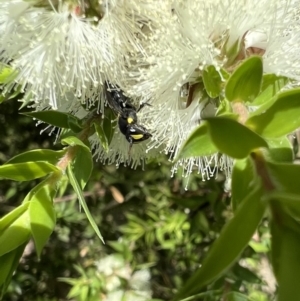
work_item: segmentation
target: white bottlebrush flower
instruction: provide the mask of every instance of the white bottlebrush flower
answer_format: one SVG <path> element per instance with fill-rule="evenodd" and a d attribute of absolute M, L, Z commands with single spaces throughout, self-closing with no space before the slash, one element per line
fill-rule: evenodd
<path fill-rule="evenodd" d="M 160 20 L 164 20 L 164 11 L 170 12 L 170 1 L 162 1 L 158 7 L 156 0 L 105 0 L 99 2 L 99 7 L 89 15 L 90 1 L 74 1 L 34 0 L 30 1 L 16 0 L 12 1 L 0 0 L 0 61 L 9 62 L 17 72 L 12 81 L 4 86 L 4 93 L 14 88 L 16 84 L 21 85 L 26 92 L 25 98 L 27 103 L 34 102 L 31 106 L 37 111 L 52 109 L 73 114 L 80 118 L 84 118 L 89 113 L 81 108 L 80 104 L 85 104 L 87 108 L 96 103 L 99 112 L 104 113 L 103 83 L 108 81 L 121 86 L 127 76 L 127 67 L 130 66 L 132 53 L 136 52 L 146 56 L 140 41 L 147 38 L 143 32 L 145 27 L 150 28 L 159 28 Z M 129 165 L 134 168 L 138 165 L 143 165 L 146 158 L 156 156 L 158 150 L 147 151 L 146 142 L 134 145 L 129 155 L 129 144 L 116 126 L 115 134 L 108 153 L 103 149 L 97 136 L 93 135 L 90 140 L 96 158 L 105 163 L 112 163 Z"/>
<path fill-rule="evenodd" d="M 15 82 L 25 88 L 29 99 L 37 103 L 39 107 L 49 106 L 56 109 L 60 106 L 65 94 L 71 92 L 75 94 L 81 102 L 85 102 L 107 80 L 120 84 L 127 75 L 126 66 L 130 64 L 130 52 L 137 51 L 143 53 L 137 38 L 140 34 L 140 26 L 142 21 L 146 22 L 154 18 L 158 10 L 152 1 L 141 1 L 131 0 L 125 1 L 105 0 L 89 14 L 91 8 L 86 6 L 88 2 L 82 1 L 80 5 L 73 1 L 59 1 L 56 6 L 52 0 L 46 1 L 1 0 L 0 5 L 0 61 L 10 62 L 17 72 L 13 82 L 5 87 L 4 92 L 11 89 Z"/>
<path fill-rule="evenodd" d="M 78 109 L 79 103 L 86 103 L 87 107 L 95 103 L 100 112 L 104 112 L 103 84 L 106 80 L 121 87 L 134 102 L 148 102 L 152 107 L 145 107 L 138 115 L 139 124 L 144 125 L 152 135 L 150 139 L 134 145 L 129 156 L 129 145 L 117 126 L 108 153 L 102 148 L 95 134 L 90 140 L 95 156 L 103 162 L 129 165 L 135 167 L 144 163 L 145 159 L 155 156 L 159 153 L 169 153 L 173 159 L 194 128 L 201 123 L 202 116 L 214 116 L 217 108 L 217 102 L 212 102 L 204 91 L 202 77 L 204 68 L 211 65 L 223 76 L 222 69 L 231 73 L 241 61 L 253 54 L 263 56 L 264 72 L 287 76 L 299 82 L 300 63 L 298 51 L 300 44 L 299 5 L 297 0 L 242 0 L 102 0 L 94 13 L 90 13 L 86 5 L 92 1 L 71 1 L 31 0 L 0 0 L 0 60 L 11 63 L 17 71 L 15 80 L 4 87 L 4 92 L 12 88 L 15 82 L 26 89 L 25 98 L 34 101 L 36 110 L 44 110 L 50 107 L 82 117 L 88 113 Z M 209 157 L 181 160 L 175 164 L 172 173 L 176 173 L 179 166 L 184 168 L 183 176 L 187 176 L 196 169 L 204 178 L 210 178 L 215 172 L 217 167 L 222 167 L 229 175 L 231 166 L 231 159 L 212 153 Z M 215 109 L 207 113 L 208 104 L 213 105 Z"/>
<path fill-rule="evenodd" d="M 294 7 L 298 5 L 296 1 L 274 0 L 237 1 L 231 0 L 185 0 L 183 1 L 174 1 L 173 8 L 170 12 L 168 20 L 169 26 L 165 23 L 163 28 L 152 31 L 144 47 L 148 56 L 136 55 L 136 65 L 132 65 L 130 72 L 130 84 L 126 90 L 131 94 L 139 97 L 144 101 L 150 100 L 155 112 L 144 122 L 157 132 L 157 140 L 152 140 L 149 144 L 149 149 L 159 146 L 164 142 L 166 152 L 175 154 L 191 132 L 200 121 L 205 107 L 205 98 L 196 94 L 198 88 L 203 90 L 202 75 L 204 67 L 213 65 L 222 77 L 220 70 L 224 69 L 231 73 L 238 63 L 253 53 L 263 56 L 264 71 L 279 74 L 298 79 L 299 69 L 299 26 L 295 17 Z M 222 167 L 229 174 L 233 161 L 223 156 L 221 158 L 216 154 L 205 158 L 193 158 L 179 161 L 174 167 L 173 172 L 181 165 L 185 170 L 182 175 L 187 176 L 196 169 L 202 175 L 204 179 L 212 176 L 216 166 Z M 294 60 L 289 60 L 291 54 Z"/>

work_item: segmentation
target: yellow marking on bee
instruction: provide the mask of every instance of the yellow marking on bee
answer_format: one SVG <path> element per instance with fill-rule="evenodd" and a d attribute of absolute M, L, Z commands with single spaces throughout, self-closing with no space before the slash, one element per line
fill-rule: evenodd
<path fill-rule="evenodd" d="M 134 121 L 133 118 L 129 117 L 128 119 L 127 117 L 127 122 L 130 124 Z"/>
<path fill-rule="evenodd" d="M 136 140 L 138 140 L 142 138 L 143 138 L 143 134 L 138 134 L 134 135 L 131 135 L 132 138 Z"/>

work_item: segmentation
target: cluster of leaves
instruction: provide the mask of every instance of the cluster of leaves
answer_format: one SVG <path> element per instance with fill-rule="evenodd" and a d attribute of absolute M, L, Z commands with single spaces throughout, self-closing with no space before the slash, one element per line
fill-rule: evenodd
<path fill-rule="evenodd" d="M 204 78 L 204 83 L 207 93 L 214 97 L 218 96 L 223 103 L 216 118 L 210 118 L 194 131 L 183 148 L 180 156 L 184 158 L 192 156 L 206 155 L 217 150 L 231 157 L 236 159 L 232 177 L 232 207 L 235 213 L 233 218 L 226 224 L 199 270 L 190 278 L 180 291 L 174 300 L 179 300 L 192 294 L 200 292 L 201 288 L 220 276 L 233 264 L 248 243 L 264 215 L 269 216 L 272 239 L 272 262 L 275 275 L 279 285 L 278 300 L 297 300 L 299 292 L 296 282 L 300 265 L 300 259 L 298 255 L 300 249 L 299 238 L 299 212 L 300 206 L 298 178 L 300 174 L 300 167 L 292 163 L 293 159 L 293 153 L 287 135 L 300 126 L 300 89 L 292 89 L 284 92 L 280 91 L 286 83 L 286 79 L 272 75 L 263 75 L 262 58 L 254 56 L 242 63 L 227 80 L 224 95 L 220 95 L 222 91 L 220 74 L 217 78 L 215 68 L 207 68 Z M 248 113 L 250 107 L 255 108 L 252 113 Z M 209 76 L 210 81 L 205 80 L 205 76 Z"/>
<path fill-rule="evenodd" d="M 191 135 L 181 150 L 179 158 L 187 158 L 221 152 L 235 159 L 232 177 L 232 199 L 224 197 L 219 183 L 213 181 L 202 185 L 199 176 L 192 176 L 190 192 L 182 192 L 178 180 L 167 180 L 166 163 L 162 162 L 158 173 L 157 166 L 141 176 L 138 171 L 119 170 L 117 178 L 113 177 L 110 168 L 100 168 L 103 188 L 101 202 L 87 206 L 83 190 L 96 173 L 93 169 L 93 162 L 87 138 L 96 132 L 104 148 L 108 150 L 114 128 L 109 109 L 101 119 L 94 111 L 84 120 L 79 120 L 73 116 L 53 111 L 28 113 L 33 117 L 62 129 L 60 142 L 65 148 L 58 151 L 43 149 L 32 150 L 14 157 L 0 167 L 0 178 L 18 181 L 30 181 L 45 177 L 40 183 L 30 189 L 22 203 L 0 220 L 0 283 L 2 296 L 7 288 L 27 244 L 32 238 L 39 258 L 56 223 L 54 199 L 64 191 L 65 183 L 70 183 L 92 228 L 101 240 L 98 224 L 109 245 L 93 244 L 85 237 L 80 237 L 80 243 L 87 240 L 88 256 L 84 256 L 83 265 L 88 271 L 76 268 L 80 275 L 79 280 L 74 280 L 68 268 L 62 279 L 74 286 L 68 296 L 81 300 L 95 300 L 107 298 L 107 279 L 99 276 L 95 263 L 95 254 L 119 253 L 132 272 L 151 267 L 154 297 L 175 300 L 264 300 L 265 294 L 258 295 L 252 283 L 261 283 L 260 279 L 246 267 L 237 261 L 241 256 L 254 259 L 260 249 L 269 250 L 262 235 L 258 243 L 252 239 L 263 219 L 271 233 L 270 257 L 278 284 L 278 301 L 298 300 L 299 292 L 297 281 L 300 268 L 300 223 L 300 187 L 298 183 L 300 166 L 293 164 L 293 150 L 286 135 L 300 127 L 300 89 L 292 89 L 281 92 L 288 80 L 274 75 L 263 75 L 262 59 L 254 56 L 245 61 L 230 75 L 224 71 L 218 72 L 211 65 L 203 71 L 203 83 L 206 94 L 220 103 L 216 118 L 207 118 Z M 120 276 L 120 287 L 124 291 L 130 287 L 130 280 Z M 105 200 L 110 192 L 118 202 L 111 207 Z M 67 226 L 67 234 L 58 237 L 71 241 L 71 226 Z M 94 218 L 89 212 L 94 205 Z M 225 86 L 222 78 L 226 78 Z"/>
<path fill-rule="evenodd" d="M 106 298 L 107 291 L 106 284 L 109 280 L 98 271 L 96 264 L 99 260 L 107 258 L 108 254 L 118 255 L 132 271 L 150 270 L 151 274 L 150 282 L 154 298 L 161 300 L 169 300 L 197 268 L 230 215 L 230 205 L 228 196 L 223 193 L 223 180 L 202 182 L 198 175 L 191 176 L 189 191 L 184 191 L 181 181 L 169 178 L 170 165 L 161 160 L 159 167 L 156 161 L 147 166 L 146 171 L 138 170 L 133 171 L 127 168 L 97 165 L 85 190 L 84 194 L 96 222 L 99 226 L 105 239 L 105 246 L 95 237 L 95 233 L 83 214 L 78 209 L 76 195 L 71 188 L 66 187 L 68 181 L 62 180 L 54 204 L 57 217 L 56 226 L 48 244 L 44 248 L 38 261 L 32 242 L 28 247 L 5 295 L 3 300 L 24 300 L 45 301 L 65 299 L 67 295 L 76 300 L 99 300 L 100 296 Z M 246 267 L 236 264 L 227 274 L 211 285 L 199 300 L 219 300 L 220 296 L 239 297 L 238 291 L 242 289 L 256 300 L 268 300 L 266 293 L 261 292 L 262 281 L 251 270 L 253 266 L 259 266 L 260 258 L 257 253 L 268 250 L 268 239 L 263 239 L 261 243 L 251 240 L 255 247 L 247 247 L 242 256 L 250 262 Z M 1 203 L 1 214 L 5 214 L 5 205 L 18 206 L 20 201 L 32 187 L 32 182 L 24 182 L 5 195 L 14 182 L 2 180 L 1 193 L 4 197 Z M 30 123 L 30 119 L 20 116 L 25 119 L 22 134 L 17 127 L 11 138 L 19 141 L 40 138 L 39 130 Z M 12 103 L 6 103 L 6 112 L 13 121 L 17 112 L 11 110 Z M 5 148 L 0 151 L 10 157 L 15 151 Z M 128 282 L 123 279 L 121 287 L 124 292 L 128 291 Z M 44 146 L 48 137 L 43 136 L 45 141 L 40 141 Z M 11 142 L 7 140 L 6 147 L 11 146 Z M 24 141 L 22 147 L 29 148 Z M 66 283 L 72 284 L 72 290 Z"/>

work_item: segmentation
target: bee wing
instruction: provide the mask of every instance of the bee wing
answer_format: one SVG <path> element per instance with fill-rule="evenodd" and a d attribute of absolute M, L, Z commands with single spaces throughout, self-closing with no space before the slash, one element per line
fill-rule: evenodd
<path fill-rule="evenodd" d="M 120 104 L 120 100 L 119 102 L 117 98 L 120 97 L 119 93 L 114 86 L 110 84 L 107 82 L 106 81 L 104 86 L 105 88 L 105 97 L 108 104 L 111 109 L 118 115 L 118 114 L 122 114 L 123 110 L 123 109 Z"/>

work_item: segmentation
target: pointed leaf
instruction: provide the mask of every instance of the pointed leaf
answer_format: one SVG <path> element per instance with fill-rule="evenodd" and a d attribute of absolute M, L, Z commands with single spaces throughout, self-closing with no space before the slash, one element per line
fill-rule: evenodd
<path fill-rule="evenodd" d="M 106 108 L 103 122 L 103 130 L 107 139 L 108 146 L 111 142 L 117 125 L 117 119 L 110 108 Z"/>
<path fill-rule="evenodd" d="M 230 292 L 224 296 L 226 296 L 226 301 L 251 301 L 251 299 L 250 299 L 245 295 L 238 292 Z"/>
<path fill-rule="evenodd" d="M 300 234 L 284 227 L 281 227 L 280 224 L 272 223 L 272 249 L 273 267 L 276 272 L 277 280 L 279 285 L 278 294 L 278 301 L 299 301 L 300 291 L 299 281 L 300 261 L 299 251 L 300 249 Z"/>
<path fill-rule="evenodd" d="M 17 248 L 21 245 L 28 242 L 30 238 L 31 232 L 29 220 L 28 212 L 27 210 L 21 215 L 12 223 L 6 228 L 0 232 L 0 256 L 1 256 Z"/>
<path fill-rule="evenodd" d="M 283 162 L 292 162 L 294 158 L 294 156 L 292 146 L 290 140 L 286 137 L 281 137 L 279 138 L 267 139 L 267 142 L 269 146 L 268 153 L 269 156 L 272 161 L 285 163 Z"/>
<path fill-rule="evenodd" d="M 282 227 L 292 230 L 300 235 L 300 196 L 297 194 L 288 193 L 284 192 L 276 192 L 268 195 L 265 199 L 270 201 L 271 209 L 272 207 L 273 220 Z"/>
<path fill-rule="evenodd" d="M 99 229 L 96 223 L 91 214 L 84 198 L 83 193 L 79 184 L 76 179 L 71 167 L 69 165 L 67 170 L 69 179 L 72 186 L 75 191 L 80 202 L 80 204 L 84 210 L 87 217 L 92 227 L 97 235 L 101 240 L 104 244 L 104 241 Z"/>
<path fill-rule="evenodd" d="M 77 119 L 76 117 L 70 114 L 64 113 L 58 111 L 54 111 L 48 110 L 46 111 L 33 112 L 29 112 L 23 113 L 23 114 L 34 118 L 60 128 L 69 128 L 70 126 L 69 124 L 70 120 Z"/>
<path fill-rule="evenodd" d="M 74 133 L 78 133 L 82 131 L 83 129 L 81 120 L 80 120 L 76 117 L 72 115 L 68 115 L 68 128 L 70 128 Z"/>
<path fill-rule="evenodd" d="M 22 93 L 22 88 L 20 87 L 16 87 L 18 88 L 14 88 L 16 89 L 12 91 L 4 94 L 5 95 L 1 94 L 0 95 L 0 104 L 5 101 L 11 99 L 15 98 L 15 97 L 21 93 Z"/>
<path fill-rule="evenodd" d="M 249 127 L 259 134 L 265 137 L 274 138 L 281 137 L 290 133 L 299 127 L 300 127 L 300 89 L 296 89 L 287 91 L 281 93 L 276 96 L 275 101 L 267 110 L 265 110 L 260 114 L 249 118 L 246 123 Z"/>
<path fill-rule="evenodd" d="M 222 50 L 223 54 L 226 55 L 227 60 L 225 66 L 229 66 L 232 65 L 237 57 L 241 50 L 241 39 L 238 39 L 233 43 L 231 42 L 229 38 L 228 38 Z M 230 44 L 229 44 L 230 42 L 232 43 Z"/>
<path fill-rule="evenodd" d="M 260 222 L 265 210 L 265 205 L 261 200 L 263 192 L 260 184 L 257 184 L 250 194 L 243 200 L 237 209 L 234 216 L 225 226 L 222 230 L 219 236 L 209 251 L 201 266 L 187 282 L 175 297 L 176 301 L 195 293 L 201 291 L 202 287 L 226 272 L 226 271 L 237 259 L 248 243 Z"/>
<path fill-rule="evenodd" d="M 234 72 L 229 79 L 226 85 L 225 90 L 225 96 L 229 101 L 250 102 L 254 100 L 260 92 L 262 80 L 263 70 L 262 58 L 257 56 L 252 56 L 243 62 Z"/>
<path fill-rule="evenodd" d="M 75 176 L 82 189 L 84 188 L 86 184 L 90 177 L 93 167 L 93 162 L 90 148 L 80 140 L 74 136 L 70 136 L 70 137 L 65 138 L 62 140 L 62 144 L 67 144 L 71 146 L 78 146 L 78 150 L 77 148 L 76 153 L 75 159 L 72 162 L 72 168 Z"/>
<path fill-rule="evenodd" d="M 240 159 L 247 157 L 254 149 L 262 147 L 269 147 L 264 139 L 246 127 L 235 121 L 231 119 L 220 117 L 215 118 L 210 118 L 206 120 L 211 138 L 216 147 L 222 152 L 233 158 Z"/>
<path fill-rule="evenodd" d="M 203 124 L 196 128 L 191 134 L 182 147 L 179 153 L 178 158 L 178 159 L 194 157 L 210 155 L 214 153 L 218 152 L 218 150 L 213 143 L 209 135 L 208 134 L 208 129 L 206 124 Z"/>
<path fill-rule="evenodd" d="M 103 127 L 97 123 L 95 122 L 94 121 L 94 125 L 97 136 L 100 141 L 101 144 L 103 148 L 107 153 L 109 149 L 109 145 L 108 140 L 104 131 Z"/>
<path fill-rule="evenodd" d="M 0 233 L 7 228 L 15 221 L 19 218 L 25 213 L 28 208 L 29 204 L 27 203 L 23 203 L 23 204 L 19 206 L 4 216 L 0 219 Z"/>
<path fill-rule="evenodd" d="M 263 80 L 261 89 L 261 93 L 258 96 L 253 102 L 252 105 L 258 105 L 263 104 L 268 101 L 281 91 L 282 88 L 288 83 L 288 79 L 285 77 L 281 76 L 277 76 L 274 74 L 266 74 L 264 75 L 263 76 Z"/>
<path fill-rule="evenodd" d="M 12 81 L 15 77 L 17 74 L 17 73 L 13 68 L 6 64 L 2 63 L 0 63 L 0 84 L 5 84 Z"/>
<path fill-rule="evenodd" d="M 255 185 L 254 180 L 256 176 L 253 164 L 249 157 L 235 161 L 232 173 L 232 205 L 234 212 L 240 204 L 253 189 L 253 185 Z"/>
<path fill-rule="evenodd" d="M 24 251 L 26 244 L 26 243 L 22 245 L 21 245 L 12 251 L 4 255 L 0 256 L 0 268 L 1 266 L 0 273 L 0 300 L 2 300 L 3 296 L 6 291 L 12 277 L 12 276 L 18 265 L 21 257 Z"/>
<path fill-rule="evenodd" d="M 299 183 L 300 175 L 300 165 L 284 163 L 277 163 L 267 162 L 267 166 L 274 183 L 275 183 L 277 190 L 300 195 L 300 187 Z"/>
<path fill-rule="evenodd" d="M 56 221 L 56 217 L 55 212 L 53 205 L 53 199 L 56 192 L 55 187 L 48 185 L 44 185 L 36 192 L 30 200 L 29 205 L 29 215 L 32 234 L 35 244 L 37 253 L 39 257 L 43 248 L 52 232 L 55 226 Z"/>
<path fill-rule="evenodd" d="M 37 161 L 39 162 L 31 162 L 11 164 L 7 164 L 0 166 L 0 178 L 4 178 L 13 180 L 18 181 L 27 181 L 42 177 L 50 173 L 55 171 L 59 171 L 59 169 L 55 166 L 49 163 L 45 162 L 41 162 Z"/>
<path fill-rule="evenodd" d="M 46 161 L 51 164 L 55 165 L 66 152 L 66 150 L 56 151 L 51 150 L 47 149 L 35 149 L 37 150 L 28 151 L 24 153 L 18 155 L 12 158 L 4 164 L 26 163 L 24 162 L 35 161 Z"/>
<path fill-rule="evenodd" d="M 212 65 L 205 67 L 205 68 L 202 75 L 203 81 L 207 94 L 212 98 L 216 98 L 221 93 L 222 87 L 222 80 L 220 74 L 220 70 L 219 73 L 213 65 Z"/>

